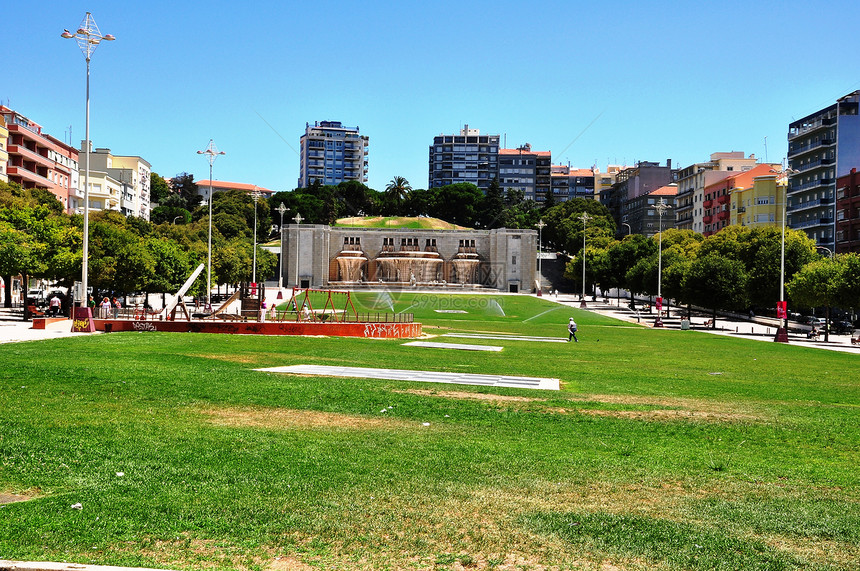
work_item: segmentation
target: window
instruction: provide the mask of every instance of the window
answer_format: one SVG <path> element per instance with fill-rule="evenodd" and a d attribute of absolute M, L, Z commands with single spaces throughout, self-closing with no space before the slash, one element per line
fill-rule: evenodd
<path fill-rule="evenodd" d="M 517 259 L 516 255 L 514 255 L 512 256 L 512 260 L 511 264 L 513 265 L 516 265 L 517 263 Z"/>

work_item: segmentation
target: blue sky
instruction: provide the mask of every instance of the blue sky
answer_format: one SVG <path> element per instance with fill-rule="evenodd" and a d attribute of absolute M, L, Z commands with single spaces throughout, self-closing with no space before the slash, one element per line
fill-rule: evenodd
<path fill-rule="evenodd" d="M 0 101 L 42 125 L 51 135 L 80 144 L 85 128 L 85 62 L 75 43 L 59 37 L 64 27 L 74 31 L 89 10 L 103 33 L 115 34 L 117 41 L 100 45 L 93 57 L 91 79 L 91 136 L 94 146 L 144 157 L 166 178 L 183 171 L 208 179 L 208 163 L 195 152 L 206 148 L 210 137 L 226 154 L 215 163 L 215 178 L 288 191 L 296 186 L 299 166 L 297 151 L 306 122 L 335 119 L 370 136 L 369 186 L 380 191 L 394 175 L 404 176 L 417 188 L 427 187 L 428 148 L 436 134 L 455 132 L 465 124 L 489 134 L 502 134 L 510 148 L 528 142 L 537 150 L 552 150 L 554 163 L 585 167 L 671 159 L 679 167 L 706 160 L 712 151 L 743 151 L 764 158 L 777 163 L 785 157 L 787 124 L 860 87 L 860 63 L 854 41 L 860 8 L 856 1 L 833 0 L 819 6 L 797 0 L 752 2 L 475 2 L 379 2 L 372 0 L 297 2 L 162 2 L 68 1 L 47 3 L 11 2 L 4 10 L 4 70 L 0 84 Z"/>

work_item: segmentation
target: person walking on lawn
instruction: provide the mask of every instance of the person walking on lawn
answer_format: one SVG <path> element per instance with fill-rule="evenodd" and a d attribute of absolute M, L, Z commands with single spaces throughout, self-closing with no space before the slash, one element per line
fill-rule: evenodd
<path fill-rule="evenodd" d="M 576 335 L 578 328 L 576 323 L 572 317 L 569 320 L 568 328 L 569 334 L 568 343 L 572 339 L 576 342 L 578 342 Z"/>

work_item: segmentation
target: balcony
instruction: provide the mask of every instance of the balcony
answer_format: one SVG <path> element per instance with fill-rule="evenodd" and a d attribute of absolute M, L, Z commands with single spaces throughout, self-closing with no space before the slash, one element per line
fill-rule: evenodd
<path fill-rule="evenodd" d="M 833 198 L 826 197 L 818 199 L 806 201 L 786 207 L 788 212 L 793 212 L 813 208 L 824 205 L 828 205 L 833 204 Z"/>
<path fill-rule="evenodd" d="M 821 178 L 806 183 L 795 185 L 790 186 L 788 189 L 789 192 L 796 192 L 810 189 L 823 186 L 830 186 L 834 184 L 835 180 L 831 178 Z"/>
<path fill-rule="evenodd" d="M 822 218 L 820 219 L 815 219 L 807 221 L 799 222 L 790 224 L 790 227 L 794 229 L 801 229 L 813 227 L 818 226 L 828 226 L 833 224 L 833 218 Z"/>
<path fill-rule="evenodd" d="M 703 223 L 706 224 L 710 224 L 713 222 L 714 218 L 713 216 L 709 215 L 703 217 Z"/>
<path fill-rule="evenodd" d="M 727 204 L 730 200 L 730 195 L 723 195 L 717 198 L 717 204 L 719 205 L 723 205 Z"/>
<path fill-rule="evenodd" d="M 731 214 L 727 211 L 722 211 L 717 214 L 717 220 L 722 221 L 726 220 L 729 218 L 729 214 Z"/>
<path fill-rule="evenodd" d="M 737 212 L 740 214 L 745 213 L 746 211 L 746 207 L 744 206 L 742 206 L 737 208 Z"/>
<path fill-rule="evenodd" d="M 836 116 L 831 117 L 827 117 L 815 120 L 790 130 L 789 136 L 789 140 L 793 139 L 816 130 L 833 125 L 836 121 Z"/>
<path fill-rule="evenodd" d="M 8 151 L 10 155 L 19 155 L 25 159 L 36 163 L 47 168 L 53 168 L 55 164 L 54 161 L 22 145 L 18 145 L 8 144 Z"/>
<path fill-rule="evenodd" d="M 34 186 L 50 189 L 54 189 L 56 185 L 48 179 L 21 166 L 7 165 L 7 174 L 11 180 L 18 183 L 17 179 L 21 179 L 21 185 L 25 188 L 31 188 Z M 28 186 L 27 182 L 31 183 Z"/>
<path fill-rule="evenodd" d="M 796 147 L 789 149 L 788 156 L 790 158 L 819 148 L 833 145 L 835 141 L 831 139 L 824 138 L 814 142 L 801 146 Z"/>
<path fill-rule="evenodd" d="M 713 200 L 705 200 L 702 205 L 704 209 L 705 208 L 710 208 L 713 206 L 714 202 Z"/>
<path fill-rule="evenodd" d="M 805 172 L 812 169 L 821 167 L 831 165 L 835 163 L 835 159 L 831 158 L 823 158 L 795 167 L 800 172 Z"/>

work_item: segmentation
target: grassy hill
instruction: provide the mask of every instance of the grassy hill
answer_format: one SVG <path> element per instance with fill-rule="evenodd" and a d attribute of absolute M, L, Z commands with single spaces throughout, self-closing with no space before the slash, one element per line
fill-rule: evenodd
<path fill-rule="evenodd" d="M 122 333 L 0 345 L 0 497 L 25 500 L 0 506 L 0 554 L 6 559 L 185 569 L 285 570 L 290 569 L 650 569 L 857 570 L 860 559 L 860 448 L 858 355 L 704 333 L 642 327 L 528 296 L 361 292 L 353 295 L 356 310 L 412 312 L 434 341 L 503 346 L 501 353 L 407 346 L 403 340 L 152 333 Z M 294 364 L 319 364 L 560 378 L 561 391 L 549 391 L 264 373 L 253 369 Z M 445 333 L 493 333 L 565 338 L 570 315 L 579 323 L 579 343 L 443 337 Z"/>
<path fill-rule="evenodd" d="M 337 220 L 335 226 L 374 228 L 396 228 L 448 230 L 461 229 L 467 229 L 464 227 L 455 225 L 436 218 L 416 217 L 387 217 L 377 216 L 375 217 L 361 217 L 343 218 Z"/>

